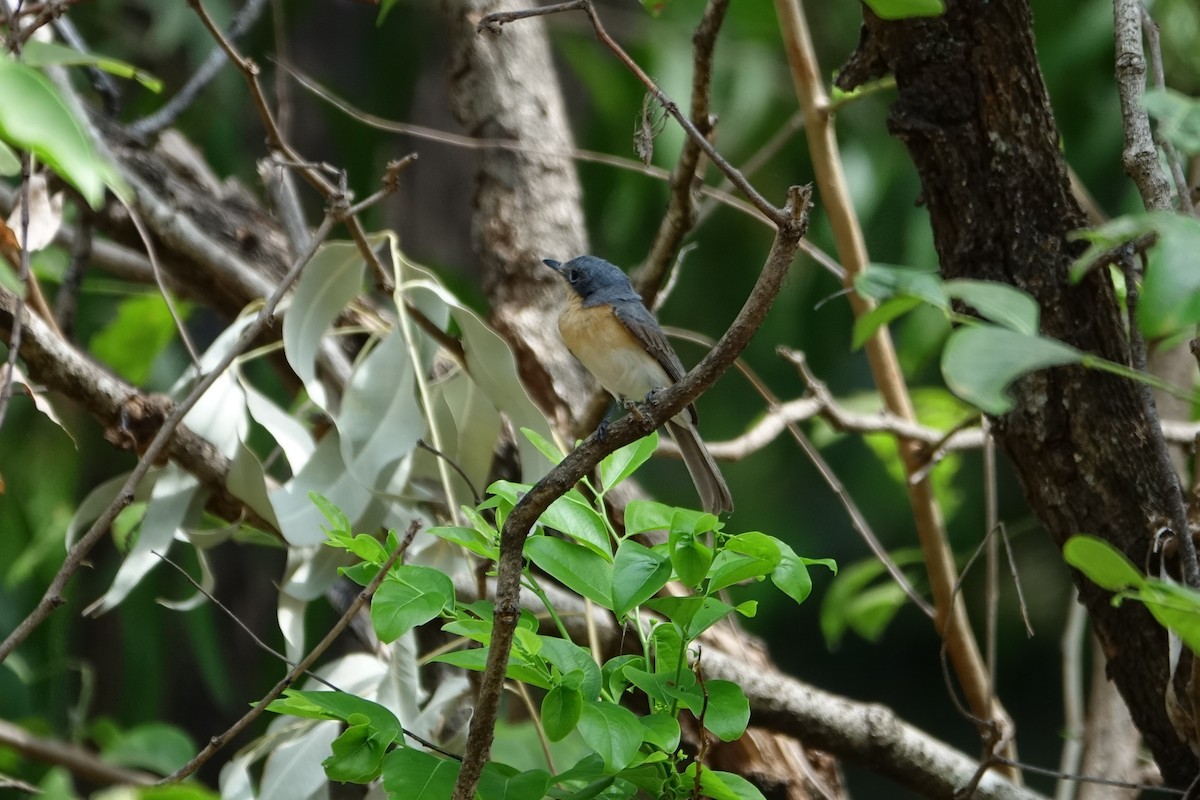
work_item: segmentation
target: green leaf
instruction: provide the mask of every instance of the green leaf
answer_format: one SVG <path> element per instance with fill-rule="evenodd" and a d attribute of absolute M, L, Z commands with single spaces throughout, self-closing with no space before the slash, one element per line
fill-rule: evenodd
<path fill-rule="evenodd" d="M 782 591 L 798 603 L 803 603 L 812 590 L 812 580 L 807 568 L 806 560 L 799 557 L 790 546 L 782 542 L 777 542 L 781 555 L 780 563 L 771 574 L 772 582 Z"/>
<path fill-rule="evenodd" d="M 1063 556 L 1065 561 L 1082 572 L 1093 582 L 1105 589 L 1115 592 L 1131 588 L 1139 588 L 1146 585 L 1147 579 L 1124 554 L 1107 541 L 1094 536 L 1081 534 L 1073 536 L 1063 545 Z"/>
<path fill-rule="evenodd" d="M 476 529 L 450 526 L 440 526 L 428 529 L 427 533 L 459 545 L 471 552 L 489 561 L 497 561 L 499 556 L 498 543 L 485 536 Z"/>
<path fill-rule="evenodd" d="M 459 762 L 438 757 L 426 752 L 409 747 L 399 747 L 384 757 L 382 764 L 382 783 L 389 796 L 409 800 L 445 800 L 451 796 L 460 768 Z"/>
<path fill-rule="evenodd" d="M 483 767 L 476 796 L 485 800 L 543 800 L 547 795 L 546 791 L 552 778 L 549 773 L 542 769 L 518 770 L 505 764 L 487 762 Z"/>
<path fill-rule="evenodd" d="M 897 318 L 919 306 L 924 302 L 921 298 L 911 295 L 903 295 L 889 298 L 856 319 L 853 330 L 852 349 L 858 350 L 873 336 L 878 329 L 888 324 Z"/>
<path fill-rule="evenodd" d="M 671 531 L 669 542 L 671 564 L 680 581 L 690 587 L 697 587 L 705 578 L 714 558 L 712 549 L 702 542 L 695 533 L 680 531 Z"/>
<path fill-rule="evenodd" d="M 647 607 L 662 614 L 683 629 L 688 640 L 694 639 L 713 625 L 736 611 L 742 611 L 742 605 L 736 608 L 714 597 L 661 597 L 646 602 Z"/>
<path fill-rule="evenodd" d="M 544 456 L 553 464 L 557 465 L 561 461 L 565 454 L 561 452 L 558 446 L 532 429 L 523 426 L 520 431 L 529 442 Z"/>
<path fill-rule="evenodd" d="M 164 775 L 170 774 L 188 762 L 197 752 L 195 744 L 187 734 L 174 726 L 161 723 L 147 723 L 117 734 L 116 738 L 103 744 L 102 754 L 106 763 L 128 768 L 148 770 Z"/>
<path fill-rule="evenodd" d="M 588 598 L 607 609 L 612 609 L 611 591 L 613 570 L 612 564 L 591 549 L 575 543 L 548 536 L 530 536 L 525 543 L 525 554 L 540 568 L 573 591 Z"/>
<path fill-rule="evenodd" d="M 720 528 L 719 519 L 714 515 L 694 510 L 679 508 L 654 501 L 635 500 L 627 504 L 625 512 L 625 532 L 627 537 L 655 530 L 676 531 L 685 531 L 698 534 Z"/>
<path fill-rule="evenodd" d="M 548 636 L 537 636 L 540 646 L 540 654 L 543 659 L 556 667 L 565 676 L 577 671 L 581 677 L 577 687 L 585 700 L 595 699 L 600 692 L 602 680 L 601 670 L 590 651 L 564 639 Z"/>
<path fill-rule="evenodd" d="M 951 334 L 942 356 L 942 373 L 948 387 L 960 397 L 992 415 L 1001 415 L 1012 409 L 1013 402 L 1006 392 L 1012 383 L 1026 374 L 1049 367 L 1080 362 L 1082 354 L 1074 348 L 1056 340 L 1023 334 L 992 325 L 982 324 L 961 327 Z"/>
<path fill-rule="evenodd" d="M 1158 121 L 1158 133 L 1173 143 L 1178 149 L 1191 156 L 1200 155 L 1200 100 L 1190 97 L 1172 89 L 1160 89 L 1148 88 L 1143 96 L 1143 103 L 1148 113 Z"/>
<path fill-rule="evenodd" d="M 600 461 L 599 470 L 603 492 L 607 492 L 631 475 L 654 454 L 658 445 L 658 435 L 656 431 L 615 451 Z"/>
<path fill-rule="evenodd" d="M 747 580 L 767 575 L 779 565 L 782 556 L 778 541 L 772 537 L 756 532 L 749 532 L 730 537 L 725 543 L 723 548 L 714 560 L 707 590 L 710 594 L 722 588 Z"/>
<path fill-rule="evenodd" d="M 1159 580 L 1150 582 L 1139 591 L 1136 596 L 1162 625 L 1178 635 L 1193 653 L 1200 653 L 1200 594 L 1184 586 Z"/>
<path fill-rule="evenodd" d="M 655 595 L 670 580 L 672 565 L 668 556 L 649 548 L 631 539 L 626 539 L 620 544 L 612 569 L 613 580 L 611 594 L 614 612 L 619 620 L 631 610 Z"/>
<path fill-rule="evenodd" d="M 351 522 L 344 512 L 325 497 L 315 492 L 309 492 L 308 497 L 330 524 L 330 533 L 337 533 L 352 534 Z"/>
<path fill-rule="evenodd" d="M 394 714 L 384 706 L 345 692 L 323 691 L 306 691 L 289 689 L 284 692 L 283 697 L 272 702 L 268 707 L 268 711 L 311 719 L 334 720 L 351 723 L 353 717 L 360 717 L 365 719 L 372 732 L 391 742 L 396 740 L 401 734 L 401 726 Z M 352 724 L 364 724 L 361 719 Z"/>
<path fill-rule="evenodd" d="M 107 57 L 87 53 L 55 43 L 30 40 L 24 44 L 22 55 L 24 62 L 30 67 L 43 67 L 52 65 L 71 66 L 94 66 L 104 71 L 122 78 L 133 79 L 152 92 L 161 93 L 163 83 L 158 79 L 127 63 Z"/>
<path fill-rule="evenodd" d="M 617 772 L 629 765 L 636 757 L 642 741 L 643 728 L 636 715 L 623 707 L 612 703 L 592 701 L 586 701 L 583 707 L 578 725 L 580 733 L 587 744 L 603 758 L 607 771 Z"/>
<path fill-rule="evenodd" d="M 1200 219 L 1173 214 L 1155 214 L 1153 220 L 1158 236 L 1157 241 L 1148 254 L 1149 262 L 1143 281 L 1137 316 L 1139 327 L 1148 339 L 1163 338 L 1200 323 L 1200 262 L 1196 261 L 1200 249 Z"/>
<path fill-rule="evenodd" d="M 949 309 L 949 302 L 940 277 L 936 271 L 924 270 L 873 263 L 855 279 L 855 291 L 864 296 L 877 300 L 882 301 L 894 296 L 905 295 L 916 297 L 933 306 L 943 309 Z"/>
<path fill-rule="evenodd" d="M 50 82 L 38 71 L 4 54 L 0 59 L 0 96 L 5 99 L 0 105 L 0 138 L 17 148 L 30 151 L 62 177 L 78 189 L 91 207 L 98 209 L 103 205 L 105 184 L 116 182 L 115 174 L 102 160 L 81 126 Z"/>
<path fill-rule="evenodd" d="M 577 490 L 572 489 L 554 501 L 538 521 L 543 525 L 563 532 L 611 562 L 612 558 L 611 538 L 608 527 L 604 519 Z"/>
<path fill-rule="evenodd" d="M 761 792 L 751 783 L 739 775 L 732 773 L 710 769 L 703 767 L 700 772 L 701 795 L 712 800 L 766 800 Z M 686 785 L 694 785 L 698 765 L 693 761 L 687 767 L 684 773 Z"/>
<path fill-rule="evenodd" d="M 583 697 L 579 690 L 560 685 L 552 688 L 544 697 L 541 706 L 541 721 L 547 737 L 551 741 L 561 741 L 574 730 L 579 721 L 583 706 Z"/>
<path fill-rule="evenodd" d="M 958 299 L 972 307 L 982 316 L 1008 329 L 1031 336 L 1037 336 L 1039 332 L 1040 309 L 1035 299 L 1027 293 L 1011 285 L 992 281 L 957 279 L 945 282 L 944 288 L 948 296 Z"/>
<path fill-rule="evenodd" d="M 907 18 L 940 16 L 945 10 L 942 0 L 865 0 L 866 4 L 881 18 L 887 20 L 898 20 Z"/>
<path fill-rule="evenodd" d="M 703 705 L 703 695 L 700 691 L 694 674 L 687 670 L 682 670 L 677 683 L 674 671 L 648 672 L 629 665 L 624 672 L 628 681 L 661 706 L 668 707 L 677 699 L 690 709 L 698 713 Z"/>
<path fill-rule="evenodd" d="M 386 643 L 394 641 L 412 628 L 436 617 L 446 605 L 453 603 L 454 595 L 453 583 L 447 575 L 432 568 L 410 565 L 399 565 L 392 569 L 376 591 L 371 603 L 371 619 L 380 640 Z"/>
<path fill-rule="evenodd" d="M 748 724 L 750 713 L 749 702 L 741 688 L 735 683 L 723 680 L 707 680 L 702 688 L 707 697 L 707 702 L 704 712 L 704 726 L 723 741 L 732 741 L 740 737 Z"/>
<path fill-rule="evenodd" d="M 331 780 L 339 782 L 368 783 L 380 775 L 383 759 L 392 741 L 372 730 L 369 720 L 364 715 L 352 715 L 349 726 L 331 745 L 332 754 L 322 762 L 326 774 Z"/>
<path fill-rule="evenodd" d="M 166 303 L 159 294 L 145 294 L 128 298 L 119 303 L 115 318 L 95 334 L 89 341 L 89 351 L 131 383 L 141 385 L 147 383 L 157 357 L 176 336 L 176 326 Z M 190 310 L 189 304 L 176 304 L 184 320 Z"/>
<path fill-rule="evenodd" d="M 681 731 L 679 723 L 675 717 L 665 713 L 656 713 L 640 717 L 639 720 L 643 728 L 643 741 L 648 743 L 667 753 L 672 753 L 678 748 L 681 736 Z"/>

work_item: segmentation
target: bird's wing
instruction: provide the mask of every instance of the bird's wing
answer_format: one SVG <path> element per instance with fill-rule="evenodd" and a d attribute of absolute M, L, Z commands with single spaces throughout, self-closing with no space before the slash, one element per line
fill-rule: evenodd
<path fill-rule="evenodd" d="M 659 324 L 640 302 L 636 303 L 623 303 L 614 305 L 615 316 L 625 327 L 661 365 L 673 382 L 681 379 L 686 372 L 680 360 L 666 338 Z"/>

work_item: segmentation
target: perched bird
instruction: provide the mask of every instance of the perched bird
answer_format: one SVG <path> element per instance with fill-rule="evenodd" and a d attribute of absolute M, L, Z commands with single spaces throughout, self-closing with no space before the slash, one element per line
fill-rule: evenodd
<path fill-rule="evenodd" d="M 640 401 L 654 390 L 671 386 L 685 375 L 685 370 L 658 323 L 621 269 L 599 257 L 583 255 L 564 263 L 548 260 L 542 262 L 558 272 L 569 284 L 568 301 L 558 320 L 559 331 L 569 350 L 595 377 L 606 390 L 620 400 Z M 690 405 L 665 424 L 679 448 L 705 511 L 717 514 L 733 510 L 732 494 L 695 427 L 697 416 L 694 406 Z"/>

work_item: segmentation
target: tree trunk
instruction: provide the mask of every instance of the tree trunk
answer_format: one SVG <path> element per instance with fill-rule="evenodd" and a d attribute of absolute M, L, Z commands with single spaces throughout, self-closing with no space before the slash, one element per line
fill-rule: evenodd
<path fill-rule="evenodd" d="M 944 278 L 966 277 L 1010 283 L 1032 294 L 1042 306 L 1042 334 L 1119 363 L 1130 364 L 1130 345 L 1108 272 L 1097 269 L 1076 286 L 1068 282 L 1068 267 L 1081 248 L 1068 235 L 1087 224 L 1084 213 L 1072 195 L 1055 125 L 1036 58 L 1029 7 L 1025 0 L 998 3 L 979 0 L 947 0 L 946 14 L 936 18 L 885 23 L 867 11 L 861 42 L 838 80 L 843 89 L 890 71 L 896 78 L 899 93 L 889 119 L 889 130 L 905 144 L 920 175 Z M 1011 462 L 1033 512 L 1060 547 L 1073 534 L 1086 532 L 1108 539 L 1138 565 L 1145 564 L 1153 535 L 1164 524 L 1177 530 L 1183 504 L 1177 478 L 1167 461 L 1150 393 L 1130 381 L 1074 366 L 1045 370 L 1021 380 L 1015 388 L 1016 410 L 993 421 L 995 437 Z M 1075 578 L 1107 658 L 1108 668 L 1169 785 L 1186 786 L 1196 774 L 1197 759 L 1172 727 L 1163 704 L 1168 677 L 1167 636 L 1138 602 L 1112 607 L 1110 595 L 1076 573 Z"/>

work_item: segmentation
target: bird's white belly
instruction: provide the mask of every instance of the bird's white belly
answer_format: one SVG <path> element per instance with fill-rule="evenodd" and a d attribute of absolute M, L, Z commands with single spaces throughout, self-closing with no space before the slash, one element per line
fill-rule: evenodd
<path fill-rule="evenodd" d="M 643 351 L 638 351 L 628 347 L 606 347 L 601 343 L 589 344 L 578 346 L 574 353 L 583 365 L 592 373 L 605 389 L 615 396 L 637 402 L 643 400 L 651 390 L 669 387 L 672 382 L 663 368 Z"/>

